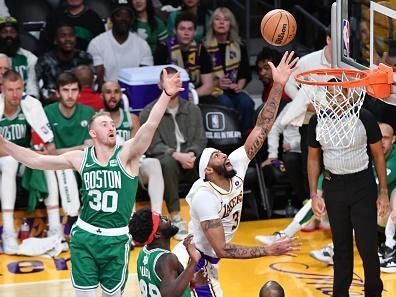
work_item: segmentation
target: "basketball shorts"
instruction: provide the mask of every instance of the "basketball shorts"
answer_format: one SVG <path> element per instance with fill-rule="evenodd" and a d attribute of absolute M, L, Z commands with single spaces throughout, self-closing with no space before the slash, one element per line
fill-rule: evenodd
<path fill-rule="evenodd" d="M 111 236 L 96 235 L 88 232 L 75 225 L 74 225 L 71 231 L 71 239 L 70 243 L 72 268 L 71 269 L 71 278 L 74 289 L 85 291 L 96 289 L 100 285 L 104 292 L 111 295 L 120 289 L 123 291 L 128 275 L 128 268 L 130 245 L 130 239 L 129 235 Z"/>

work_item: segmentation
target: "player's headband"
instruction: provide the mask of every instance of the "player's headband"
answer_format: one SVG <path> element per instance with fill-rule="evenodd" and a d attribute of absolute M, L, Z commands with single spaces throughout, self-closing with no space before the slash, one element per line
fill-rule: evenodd
<path fill-rule="evenodd" d="M 145 244 L 147 245 L 151 243 L 154 239 L 154 236 L 158 230 L 160 221 L 160 215 L 157 213 L 153 211 L 152 212 L 152 220 L 153 226 L 152 231 L 147 240 Z"/>
<path fill-rule="evenodd" d="M 202 153 L 200 158 L 199 167 L 199 177 L 203 179 L 205 178 L 205 170 L 208 164 L 212 154 L 217 151 L 216 149 L 212 148 L 205 148 Z"/>

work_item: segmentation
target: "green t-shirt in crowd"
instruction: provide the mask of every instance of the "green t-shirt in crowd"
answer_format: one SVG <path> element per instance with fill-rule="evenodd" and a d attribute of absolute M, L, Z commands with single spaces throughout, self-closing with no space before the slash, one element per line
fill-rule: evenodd
<path fill-rule="evenodd" d="M 154 54 L 157 48 L 158 42 L 165 42 L 166 38 L 168 37 L 167 30 L 163 22 L 157 17 L 155 17 L 156 26 L 153 30 L 149 23 L 138 20 L 135 21 L 133 27 L 132 26 L 132 31 L 136 32 L 137 34 L 149 44 L 152 54 Z"/>
<path fill-rule="evenodd" d="M 95 112 L 91 107 L 79 104 L 76 104 L 76 109 L 71 117 L 65 117 L 60 111 L 59 106 L 60 102 L 55 102 L 45 107 L 45 112 L 51 125 L 54 135 L 54 144 L 57 149 L 66 148 L 75 146 L 82 145 L 86 139 L 89 139 L 88 127 L 88 123 L 91 118 L 95 113 Z"/>

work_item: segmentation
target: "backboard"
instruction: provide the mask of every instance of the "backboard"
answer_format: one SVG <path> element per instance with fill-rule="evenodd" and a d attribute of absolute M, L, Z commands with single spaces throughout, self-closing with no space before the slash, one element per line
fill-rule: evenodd
<path fill-rule="evenodd" d="M 332 9 L 332 36 L 336 36 L 332 40 L 333 66 L 343 68 L 372 69 L 376 67 L 379 63 L 383 63 L 393 67 L 394 71 L 394 80 L 396 84 L 396 0 L 379 1 L 359 0 L 337 0 Z M 396 86 L 394 83 L 393 88 L 393 94 L 385 102 L 396 106 Z"/>

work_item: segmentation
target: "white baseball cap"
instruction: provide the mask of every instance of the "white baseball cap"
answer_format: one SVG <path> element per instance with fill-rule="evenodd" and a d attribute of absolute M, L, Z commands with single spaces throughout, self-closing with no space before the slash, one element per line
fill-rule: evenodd
<path fill-rule="evenodd" d="M 205 170 L 208 164 L 212 154 L 218 150 L 214 148 L 205 148 L 202 153 L 200 158 L 199 167 L 199 177 L 204 179 L 205 177 Z"/>

